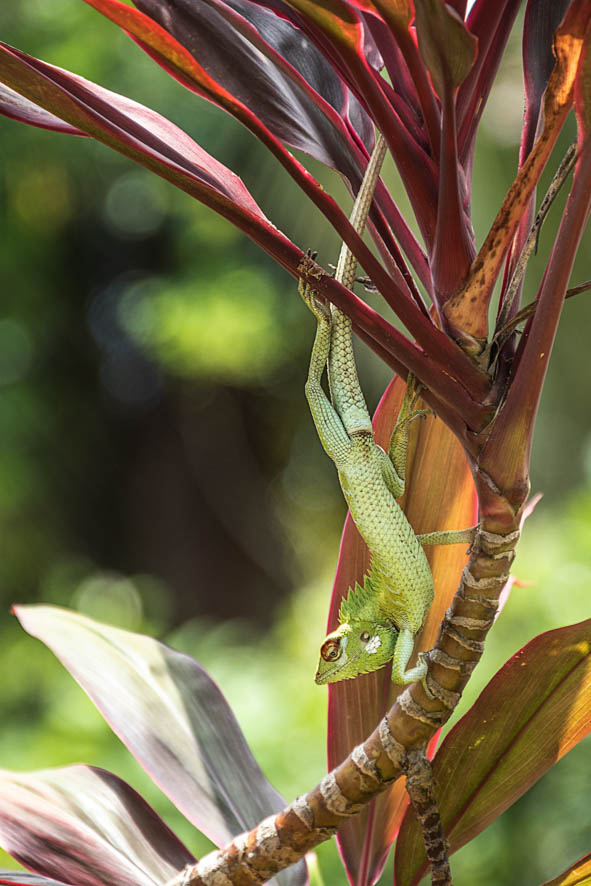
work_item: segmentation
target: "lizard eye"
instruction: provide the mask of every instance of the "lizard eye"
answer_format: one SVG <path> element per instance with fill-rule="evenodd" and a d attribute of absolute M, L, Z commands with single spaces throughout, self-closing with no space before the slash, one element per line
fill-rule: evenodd
<path fill-rule="evenodd" d="M 365 631 L 361 633 L 359 638 L 361 642 L 367 643 L 369 641 L 370 637 L 370 633 L 366 631 Z"/>
<path fill-rule="evenodd" d="M 328 662 L 336 660 L 340 656 L 341 652 L 340 642 L 332 639 L 326 641 L 322 646 L 320 652 L 322 659 Z"/>

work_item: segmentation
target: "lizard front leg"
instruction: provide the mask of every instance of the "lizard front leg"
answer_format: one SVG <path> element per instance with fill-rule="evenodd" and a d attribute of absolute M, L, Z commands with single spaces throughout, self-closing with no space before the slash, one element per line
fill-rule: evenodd
<path fill-rule="evenodd" d="M 408 628 L 401 629 L 397 640 L 392 663 L 392 682 L 398 685 L 406 685 L 418 681 L 422 681 L 428 694 L 431 695 L 430 691 L 426 689 L 425 679 L 427 674 L 427 664 L 422 654 L 419 654 L 419 662 L 415 667 L 405 670 L 413 651 L 414 645 L 414 633 Z"/>

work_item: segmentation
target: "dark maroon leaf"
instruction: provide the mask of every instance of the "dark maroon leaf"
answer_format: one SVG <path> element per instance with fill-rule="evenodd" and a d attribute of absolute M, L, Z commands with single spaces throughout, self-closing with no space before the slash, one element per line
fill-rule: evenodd
<path fill-rule="evenodd" d="M 458 147 L 461 161 L 466 170 L 470 170 L 477 128 L 503 55 L 504 50 L 522 0 L 498 0 L 494 3 L 484 0 L 476 0 L 467 18 L 467 26 L 478 42 L 478 52 L 472 69 L 460 87 L 457 102 Z"/>
<path fill-rule="evenodd" d="M 109 626 L 61 608 L 46 606 L 17 606 L 14 610 L 24 628 L 48 646 L 87 693 L 116 733 L 152 778 L 194 825 L 219 846 L 271 814 L 283 810 L 285 802 L 264 777 L 251 752 L 228 704 L 214 681 L 190 656 L 178 652 L 152 638 Z M 303 863 L 280 875 L 283 883 L 295 886 L 305 881 L 305 867 Z"/>
<path fill-rule="evenodd" d="M 246 233 L 295 277 L 299 272 L 303 252 L 268 221 L 238 177 L 208 154 L 171 122 L 139 104 L 0 43 L 0 80 L 32 101 L 160 175 L 215 210 Z M 460 351 L 429 319 L 413 300 L 407 288 L 389 274 L 351 225 L 338 205 L 279 141 L 243 106 L 244 120 L 251 118 L 251 128 L 274 153 L 347 243 L 375 284 L 388 295 L 408 329 L 429 352 L 440 356 L 447 366 L 445 375 L 431 371 L 430 361 L 406 337 L 338 283 L 325 276 L 319 280 L 319 291 L 348 313 L 361 330 L 368 333 L 373 347 L 384 357 L 395 347 L 404 351 L 409 366 L 438 396 L 442 388 L 452 384 L 456 403 L 467 398 L 448 372 L 459 365 L 466 390 L 485 385 L 482 375 Z M 119 13 L 129 12 L 129 22 L 138 25 L 131 14 L 143 17 L 142 29 L 150 22 L 155 30 L 160 27 L 141 12 L 123 4 L 118 4 Z M 360 32 L 355 25 L 345 37 L 344 44 L 349 55 L 355 54 Z M 418 183 L 423 180 L 425 167 L 420 159 L 417 164 Z M 326 29 L 340 19 L 329 16 L 321 20 Z M 91 0 L 96 6 L 113 6 L 112 0 Z M 424 209 L 433 208 L 433 200 L 421 201 Z M 168 42 L 174 39 L 164 29 L 160 30 Z M 188 52 L 178 48 L 193 64 L 198 67 Z M 237 102 L 226 92 L 229 105 Z"/>
<path fill-rule="evenodd" d="M 116 0 L 85 0 L 91 5 L 130 34 L 139 45 L 166 70 L 188 87 L 217 105 L 242 123 L 262 141 L 280 161 L 284 167 L 340 231 L 339 223 L 346 222 L 339 209 L 335 214 L 335 206 L 305 169 L 284 146 L 275 133 L 276 126 L 268 128 L 239 97 L 234 95 L 207 70 L 189 50 L 153 18 Z M 372 222 L 369 227 L 388 266 L 395 261 L 398 284 L 407 290 L 406 280 L 410 279 L 393 233 L 399 240 L 422 280 L 425 280 L 424 267 L 416 240 L 403 220 L 384 187 L 379 184 L 376 190 L 376 205 L 371 212 Z M 359 170 L 365 167 L 367 161 L 365 153 L 346 131 L 343 136 L 343 122 L 325 102 L 326 117 L 335 123 L 340 146 L 345 149 L 346 157 L 342 170 L 347 170 L 351 182 L 355 187 L 360 181 Z M 209 0 L 227 12 L 227 28 L 247 29 L 259 56 L 269 56 L 269 48 L 254 29 L 240 17 L 235 15 L 221 0 Z M 296 71 L 275 54 L 270 60 L 271 66 L 276 62 L 279 69 L 287 68 L 291 78 L 296 77 Z M 322 100 L 300 78 L 298 82 L 312 99 L 314 107 Z M 382 286 L 382 291 L 389 292 L 391 288 Z M 284 25 L 295 30 L 290 24 Z"/>
<path fill-rule="evenodd" d="M 365 112 L 317 48 L 293 25 L 249 0 L 205 0 L 195 3 L 154 0 L 137 0 L 135 5 L 169 31 L 194 57 L 213 79 L 248 107 L 274 135 L 291 146 L 298 148 L 339 171 L 355 184 L 360 168 L 354 157 L 358 149 L 347 126 L 351 126 L 359 133 L 358 137 L 370 152 L 374 138 L 372 124 Z"/>
<path fill-rule="evenodd" d="M 283 16 L 300 28 L 329 60 L 335 69 L 367 109 L 387 141 L 408 193 L 424 239 L 430 245 L 433 239 L 436 219 L 435 215 L 437 203 L 436 186 L 437 170 L 432 158 L 416 140 L 397 114 L 392 113 L 389 85 L 368 62 L 366 55 L 366 43 L 369 31 L 365 26 L 365 19 L 357 10 L 361 7 L 378 15 L 377 3 L 355 1 L 348 3 L 343 0 L 325 0 L 321 3 L 312 3 L 307 0 L 290 0 L 289 4 L 276 0 L 259 0 L 260 4 Z"/>
<path fill-rule="evenodd" d="M 99 768 L 77 765 L 65 768 L 29 773 L 0 772 L 0 842 L 3 848 L 22 864 L 41 875 L 78 886 L 160 886 L 195 860 L 191 854 L 146 802 L 130 786 L 113 774 Z M 45 882 L 32 879 L 30 883 Z"/>
<path fill-rule="evenodd" d="M 525 117 L 520 160 L 522 164 L 533 146 L 543 95 L 555 62 L 553 47 L 554 35 L 569 5 L 570 0 L 528 0 L 525 14 L 523 30 L 523 55 L 524 79 L 526 102 Z"/>
<path fill-rule="evenodd" d="M 466 276 L 475 253 L 471 224 L 466 217 L 465 204 L 466 190 L 460 172 L 461 168 L 458 161 L 456 130 L 456 97 L 458 88 L 470 71 L 476 55 L 476 41 L 457 14 L 439 0 L 415 0 L 416 28 L 419 48 L 441 102 L 442 111 L 437 224 L 432 254 L 432 270 L 436 302 L 440 306 L 455 293 Z"/>

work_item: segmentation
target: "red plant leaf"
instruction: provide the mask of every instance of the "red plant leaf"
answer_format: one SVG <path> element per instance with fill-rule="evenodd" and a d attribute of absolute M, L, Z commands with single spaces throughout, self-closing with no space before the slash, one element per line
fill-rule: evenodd
<path fill-rule="evenodd" d="M 401 503 L 416 533 L 438 529 L 466 527 L 475 524 L 477 504 L 473 481 L 460 444 L 442 422 L 429 417 L 426 422 L 415 422 L 411 428 L 407 474 L 407 490 Z M 328 756 L 329 769 L 336 766 L 372 731 L 403 688 L 392 685 L 389 668 L 356 679 L 329 685 Z M 357 886 L 369 886 L 379 876 L 403 816 L 407 803 L 403 782 L 399 780 L 393 787 L 339 829 L 337 838 L 350 881 Z M 435 598 L 415 650 L 428 649 L 433 645 L 443 616 L 456 590 L 462 569 L 467 562 L 466 546 L 425 548 L 435 580 Z M 368 567 L 367 550 L 349 515 L 345 525 L 329 615 L 328 631 L 336 626 L 341 599 L 356 581 L 362 582 Z M 389 386 L 379 405 L 374 418 L 374 429 L 377 442 L 387 449 L 404 390 L 404 383 L 397 377 Z"/>
<path fill-rule="evenodd" d="M 555 38 L 555 64 L 544 95 L 543 123 L 534 146 L 509 189 L 495 220 L 473 264 L 468 280 L 461 290 L 446 303 L 444 311 L 450 326 L 481 338 L 486 331 L 481 326 L 508 249 L 528 207 L 533 192 L 571 107 L 582 53 L 588 37 L 589 13 L 587 0 L 572 0 Z M 550 351 L 539 349 L 535 344 L 536 358 L 539 362 L 539 352 L 547 358 Z M 549 332 L 553 327 L 553 321 L 542 320 Z M 537 408 L 537 397 L 528 396 L 527 400 Z M 531 340 L 525 334 L 521 339 L 531 346 Z M 557 297 L 563 298 L 564 290 Z M 511 369 L 515 376 L 515 364 Z M 535 317 L 541 316 L 538 309 Z"/>
<path fill-rule="evenodd" d="M 390 99 L 394 107 L 409 129 L 413 130 L 412 117 L 424 119 L 424 132 L 421 139 L 414 135 L 418 143 L 430 144 L 431 155 L 435 157 L 439 155 L 439 111 L 426 69 L 420 56 L 411 24 L 414 16 L 412 0 L 351 0 L 352 5 L 368 14 L 366 18 L 382 54 L 393 88 Z M 376 10 L 380 14 L 387 28 L 383 29 L 377 25 Z M 410 120 L 404 112 L 405 104 L 411 113 Z M 399 97 L 404 98 L 404 104 L 400 104 Z M 386 33 L 390 39 L 386 41 Z"/>
<path fill-rule="evenodd" d="M 130 786 L 113 774 L 99 768 L 77 765 L 63 768 L 29 773 L 17 773 L 0 770 L 0 842 L 4 849 L 26 867 L 42 875 L 79 886 L 156 886 L 169 880 L 195 859 L 146 802 Z"/>
<path fill-rule="evenodd" d="M 216 211 L 246 233 L 292 275 L 298 277 L 303 252 L 268 221 L 238 177 L 208 154 L 172 123 L 144 106 L 0 43 L 0 80 L 35 103 L 158 174 Z M 378 288 L 389 293 L 390 303 L 396 302 L 397 312 L 409 330 L 433 357 L 423 354 L 400 332 L 328 275 L 321 276 L 317 284 L 319 292 L 349 314 L 358 327 L 366 331 L 375 350 L 383 357 L 395 350 L 404 355 L 404 364 L 428 385 L 434 393 L 461 409 L 468 408 L 471 423 L 479 421 L 480 413 L 464 390 L 488 388 L 487 380 L 453 342 L 439 330 L 385 269 L 352 226 L 337 204 L 273 136 L 259 123 L 257 132 L 274 151 L 351 248 Z M 435 370 L 434 359 L 446 365 L 449 375 Z M 463 380 L 463 386 L 453 380 L 452 370 Z"/>
<path fill-rule="evenodd" d="M 523 134 L 520 155 L 520 164 L 524 161 L 530 151 L 534 141 L 541 108 L 542 98 L 554 66 L 555 60 L 553 49 L 554 35 L 562 20 L 571 0 L 528 0 L 523 24 L 523 61 L 525 96 L 526 101 Z"/>
<path fill-rule="evenodd" d="M 64 609 L 48 606 L 17 606 L 14 611 L 24 628 L 48 646 L 89 696 L 111 727 L 151 777 L 192 823 L 219 846 L 228 842 L 236 835 L 255 826 L 262 819 L 284 808 L 284 801 L 263 776 L 224 697 L 212 679 L 191 657 L 176 651 L 152 638 L 108 626 Z M 305 881 L 305 865 L 301 864 L 284 873 L 284 883 L 295 886 Z"/>
<path fill-rule="evenodd" d="M 562 85 L 562 99 L 573 92 L 578 129 L 578 149 L 572 186 L 540 287 L 536 299 L 536 310 L 528 323 L 517 349 L 512 368 L 513 380 L 498 420 L 480 455 L 480 467 L 486 472 L 496 460 L 493 476 L 496 484 L 518 496 L 527 482 L 528 466 L 536 415 L 547 368 L 577 250 L 591 211 L 591 21 L 588 14 L 588 5 L 580 0 L 573 0 L 557 34 L 556 43 L 557 63 L 549 82 L 544 101 L 544 122 L 550 116 L 553 103 L 561 98 L 560 89 L 549 90 L 556 81 L 556 68 L 567 68 L 569 76 Z M 498 455 L 509 451 L 520 454 L 520 458 L 510 460 Z M 521 170 L 526 169 L 541 140 L 541 135 Z"/>
<path fill-rule="evenodd" d="M 181 130 L 168 120 L 150 109 L 74 74 L 41 61 L 0 42 L 0 79 L 32 102 L 81 128 L 87 134 L 124 153 L 172 180 L 201 200 L 206 189 L 215 194 L 209 202 L 211 206 L 216 199 L 240 208 L 244 212 L 265 220 L 264 215 L 238 177 L 230 170 L 206 152 Z"/>
<path fill-rule="evenodd" d="M 543 95 L 554 66 L 554 55 L 553 51 L 554 35 L 571 0 L 530 0 L 527 5 L 523 24 L 523 58 L 525 101 L 525 109 L 519 156 L 519 166 L 523 165 L 533 146 L 539 122 Z M 507 258 L 504 274 L 501 303 L 534 220 L 536 191 L 534 191 L 517 230 Z M 508 319 L 519 310 L 522 288 L 514 299 L 512 308 Z"/>
<path fill-rule="evenodd" d="M 321 4 L 308 0 L 290 0 L 284 4 L 273 0 L 261 0 L 262 4 L 285 15 L 306 33 L 331 62 L 348 86 L 358 97 L 386 139 L 399 170 L 425 241 L 431 245 L 434 236 L 436 217 L 436 168 L 432 158 L 416 140 L 391 106 L 389 85 L 368 63 L 365 52 L 367 35 L 364 20 L 352 5 L 342 0 L 325 0 Z M 378 5 L 366 0 L 355 5 L 381 18 Z"/>
<path fill-rule="evenodd" d="M 347 218 L 336 203 L 293 155 L 287 150 L 276 136 L 243 101 L 232 94 L 211 75 L 202 63 L 152 18 L 116 0 L 84 0 L 108 18 L 129 32 L 144 50 L 162 66 L 187 86 L 225 110 L 242 123 L 266 145 L 303 190 L 321 210 L 351 247 L 376 284 L 392 298 L 399 308 L 401 299 L 406 300 L 408 309 L 410 302 L 410 294 L 406 283 L 397 267 L 396 280 L 389 276 L 353 230 Z M 378 231 L 396 259 L 400 253 L 380 212 L 386 212 L 395 232 L 399 235 L 414 261 L 419 260 L 416 242 L 398 212 L 389 212 L 391 204 L 383 187 L 378 187 L 377 192 L 381 196 L 380 209 L 372 212 Z M 354 185 L 360 182 L 360 169 L 366 165 L 366 157 L 353 142 L 349 140 L 349 159 L 345 170 Z M 251 76 L 257 77 L 254 69 Z M 418 320 L 423 324 L 424 316 Z"/>
<path fill-rule="evenodd" d="M 472 707 L 447 736 L 433 761 L 433 772 L 438 786 L 442 822 L 452 853 L 479 834 L 526 791 L 555 763 L 591 731 L 591 619 L 581 623 L 550 631 L 536 637 L 507 662 L 492 679 Z M 419 882 L 426 869 L 422 836 L 414 814 L 410 809 L 405 816 L 398 839 L 395 858 L 396 886 L 410 886 Z"/>
<path fill-rule="evenodd" d="M 415 0 L 416 26 L 419 49 L 441 101 L 442 115 L 437 223 L 432 253 L 432 270 L 436 303 L 440 306 L 455 293 L 467 274 L 475 252 L 471 224 L 465 213 L 464 201 L 467 190 L 461 177 L 456 134 L 456 91 L 471 69 L 476 55 L 476 42 L 457 13 L 439 0 Z"/>
<path fill-rule="evenodd" d="M 86 134 L 57 117 L 37 105 L 29 101 L 17 92 L 0 83 L 0 113 L 15 120 L 46 129 L 69 134 L 82 136 Z"/>
<path fill-rule="evenodd" d="M 243 0 L 230 4 L 222 0 L 207 0 L 201 3 L 183 7 L 171 0 L 138 0 L 135 5 L 166 29 L 225 90 L 240 99 L 274 135 L 293 147 L 298 148 L 339 171 L 355 185 L 359 172 L 359 163 L 354 160 L 359 154 L 359 140 L 371 151 L 374 140 L 373 126 L 367 115 L 323 56 L 298 29 L 268 10 Z M 174 74 L 175 58 L 171 50 L 168 69 Z M 103 12 L 106 4 L 91 3 Z M 350 127 L 357 133 L 354 140 Z M 164 58 L 156 56 L 161 65 Z"/>
<path fill-rule="evenodd" d="M 184 84 L 229 113 L 261 137 L 261 123 L 272 136 L 304 151 L 337 170 L 357 189 L 367 158 L 359 143 L 359 137 L 369 151 L 374 142 L 373 124 L 355 97 L 345 86 L 326 59 L 300 30 L 274 13 L 247 0 L 235 0 L 232 6 L 222 0 L 212 0 L 182 8 L 170 0 L 142 0 L 135 4 L 152 19 L 113 0 L 86 0 L 89 4 L 128 30 L 139 45 L 160 65 Z M 381 237 L 400 268 L 405 269 L 390 231 L 390 226 L 423 280 L 427 280 L 420 248 L 385 188 L 378 184 L 373 217 Z M 302 179 L 293 157 L 266 138 L 267 143 L 298 183 L 311 187 L 310 177 Z M 406 123 L 416 127 L 416 116 L 409 110 Z M 191 61 L 184 54 L 184 48 L 192 55 Z M 388 223 L 379 217 L 381 212 L 385 213 Z M 159 25 L 169 34 L 163 35 Z"/>
<path fill-rule="evenodd" d="M 584 886 L 591 882 L 591 853 L 577 861 L 568 869 L 550 881 L 545 882 L 542 886 Z"/>
<path fill-rule="evenodd" d="M 471 70 L 459 88 L 457 100 L 458 140 L 460 160 L 467 173 L 470 173 L 477 129 L 504 52 L 505 47 L 521 5 L 521 0 L 498 0 L 494 3 L 484 0 L 476 0 L 471 9 L 467 19 L 468 29 L 478 42 L 478 52 Z"/>
<path fill-rule="evenodd" d="M 68 886 L 68 884 L 37 875 L 22 871 L 2 870 L 0 873 L 0 884 L 11 884 L 11 886 Z"/>
<path fill-rule="evenodd" d="M 476 57 L 477 42 L 457 13 L 441 0 L 415 0 L 416 29 L 419 49 L 429 72 L 438 95 L 442 100 L 446 90 L 458 88 L 470 71 Z"/>

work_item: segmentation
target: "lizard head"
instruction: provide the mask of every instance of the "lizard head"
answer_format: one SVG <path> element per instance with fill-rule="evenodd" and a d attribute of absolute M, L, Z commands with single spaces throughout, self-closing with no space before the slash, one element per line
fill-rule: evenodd
<path fill-rule="evenodd" d="M 366 618 L 354 618 L 349 622 L 341 623 L 337 629 L 326 637 L 321 647 L 318 668 L 315 679 L 316 684 L 324 684 L 353 678 L 379 669 L 392 659 L 398 634 L 395 628 L 390 624 L 378 623 Z"/>

